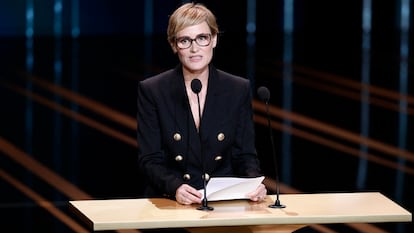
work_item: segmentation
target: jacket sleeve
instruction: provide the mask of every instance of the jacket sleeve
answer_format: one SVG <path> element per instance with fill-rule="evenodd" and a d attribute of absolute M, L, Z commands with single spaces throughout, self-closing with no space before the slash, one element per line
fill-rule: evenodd
<path fill-rule="evenodd" d="M 243 176 L 252 177 L 256 177 L 262 175 L 261 172 L 260 165 L 255 147 L 255 136 L 253 116 L 252 103 L 252 97 L 249 84 L 248 82 L 243 82 L 242 90 L 239 92 L 241 96 L 240 101 L 240 112 L 238 115 L 238 120 L 236 128 L 236 138 L 234 143 L 232 147 L 232 152 L 233 168 L 238 175 Z"/>
<path fill-rule="evenodd" d="M 160 194 L 171 196 L 175 196 L 176 189 L 182 184 L 182 180 L 178 179 L 176 175 L 167 167 L 167 161 L 165 153 L 161 146 L 162 142 L 161 131 L 157 111 L 158 113 L 157 94 L 157 88 L 149 88 L 153 83 L 143 81 L 138 84 L 137 105 L 137 122 L 138 158 L 138 165 L 140 172 L 146 176 L 146 182 Z"/>

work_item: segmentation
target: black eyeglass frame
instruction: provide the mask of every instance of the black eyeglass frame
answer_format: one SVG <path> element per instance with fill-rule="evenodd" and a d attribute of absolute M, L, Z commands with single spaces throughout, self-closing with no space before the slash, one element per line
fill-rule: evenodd
<path fill-rule="evenodd" d="M 212 35 L 209 33 L 203 33 L 198 35 L 194 38 L 191 38 L 187 36 L 180 37 L 175 39 L 175 41 L 177 48 L 181 49 L 185 49 L 190 48 L 193 44 L 194 40 L 199 47 L 205 47 L 210 45 L 212 39 Z M 183 40 L 187 40 L 189 41 L 188 46 L 184 46 L 184 47 L 179 45 L 181 40 L 182 42 Z M 201 38 L 205 38 L 208 43 L 206 44 L 200 44 L 200 42 L 198 40 Z"/>

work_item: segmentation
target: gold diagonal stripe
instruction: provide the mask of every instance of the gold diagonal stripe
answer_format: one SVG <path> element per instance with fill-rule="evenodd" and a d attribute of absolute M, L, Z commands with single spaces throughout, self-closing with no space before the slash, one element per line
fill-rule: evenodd
<path fill-rule="evenodd" d="M 290 112 L 282 110 L 282 109 L 270 106 L 269 111 L 271 115 L 279 117 L 282 119 L 287 119 L 293 122 L 307 127 L 321 132 L 326 133 L 339 138 L 362 145 L 365 145 L 369 147 L 377 150 L 391 155 L 398 158 L 403 158 L 410 161 L 414 162 L 414 153 L 409 151 L 400 149 L 384 143 L 368 138 L 362 136 L 340 128 L 332 125 L 326 124 L 316 120 Z M 258 101 L 254 101 L 253 106 L 255 110 L 264 111 L 265 109 L 265 104 Z"/>
<path fill-rule="evenodd" d="M 89 118 L 79 113 L 64 107 L 56 103 L 36 94 L 31 92 L 12 84 L 3 84 L 13 90 L 23 95 L 27 96 L 36 101 L 67 116 L 87 125 L 108 135 L 126 143 L 132 146 L 137 147 L 137 142 L 135 137 L 131 137 L 109 127 L 103 124 Z"/>
<path fill-rule="evenodd" d="M 72 199 L 92 199 L 92 197 L 86 193 L 81 190 L 77 187 L 60 176 L 53 171 L 22 151 L 15 146 L 4 139 L 5 138 L 0 137 L 0 150 L 13 160 L 30 171 L 34 174 L 39 177 L 53 187 L 63 193 L 67 196 Z"/>
<path fill-rule="evenodd" d="M 54 206 L 54 204 L 35 192 L 25 185 L 13 177 L 2 169 L 0 169 L 0 177 L 2 178 L 13 186 L 20 191 L 37 203 L 37 205 L 41 207 L 47 211 L 76 232 L 83 233 L 90 232 L 80 225 L 67 215 L 60 210 Z"/>
<path fill-rule="evenodd" d="M 0 137 L 0 151 L 19 164 L 43 180 L 57 190 L 66 195 L 69 199 L 76 200 L 87 200 L 94 199 L 90 195 L 81 190 L 76 186 L 66 180 L 50 169 L 28 155 L 6 140 Z M 45 199 L 39 199 L 39 196 L 34 195 L 33 196 L 34 192 L 30 192 L 26 188 L 24 193 L 33 199 L 37 201 L 43 208 L 47 205 L 53 205 Z M 124 233 L 133 232 L 138 233 L 141 231 L 133 230 L 118 230 L 117 232 Z M 22 191 L 22 187 L 18 183 L 12 182 L 12 185 L 17 184 L 16 188 Z M 11 179 L 3 174 L 2 173 L 2 178 L 7 179 Z M 62 217 L 66 223 L 68 220 Z"/>
<path fill-rule="evenodd" d="M 96 101 L 90 99 L 59 86 L 58 86 L 29 74 L 25 74 L 25 77 L 37 85 L 47 90 L 57 94 L 77 104 L 95 112 L 105 117 L 125 126 L 133 130 L 136 130 L 136 119 L 125 114 L 108 107 Z"/>
<path fill-rule="evenodd" d="M 324 138 L 295 128 L 286 126 L 280 123 L 273 122 L 271 127 L 283 131 L 288 132 L 291 134 L 304 139 L 323 145 L 327 147 L 332 148 L 338 151 L 341 151 L 354 156 L 358 157 L 362 156 L 360 150 L 342 144 L 329 139 Z M 387 167 L 405 172 L 411 175 L 414 175 L 414 169 L 406 166 L 400 165 L 399 163 L 387 160 L 378 156 L 373 155 L 366 152 L 366 159 L 374 163 L 380 164 Z M 264 124 L 268 121 L 265 117 L 255 116 L 255 121 Z"/>

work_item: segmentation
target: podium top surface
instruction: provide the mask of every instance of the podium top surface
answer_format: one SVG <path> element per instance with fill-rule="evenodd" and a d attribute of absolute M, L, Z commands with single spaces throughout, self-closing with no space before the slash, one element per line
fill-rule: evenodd
<path fill-rule="evenodd" d="M 360 193 L 335 193 L 313 194 L 283 194 L 279 196 L 281 203 L 287 207 L 279 210 L 267 207 L 275 202 L 275 195 L 268 195 L 264 201 L 258 203 L 245 200 L 240 200 L 209 202 L 209 206 L 215 207 L 213 211 L 205 211 L 197 210 L 198 205 L 181 205 L 172 200 L 159 198 L 139 199 L 119 199 L 70 201 L 71 206 L 90 226 L 94 230 L 138 229 L 161 228 L 189 227 L 226 226 L 280 224 L 308 224 L 389 222 L 412 222 L 412 214 L 380 193 L 376 192 L 364 192 Z"/>

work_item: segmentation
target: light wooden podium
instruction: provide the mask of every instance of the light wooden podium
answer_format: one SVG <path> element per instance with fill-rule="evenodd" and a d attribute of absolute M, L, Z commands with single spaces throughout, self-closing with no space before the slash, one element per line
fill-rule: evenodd
<path fill-rule="evenodd" d="M 275 201 L 275 195 L 268 195 L 265 201 L 257 203 L 246 200 L 240 200 L 209 202 L 209 206 L 215 207 L 213 211 L 201 211 L 196 209 L 199 205 L 186 206 L 178 204 L 174 200 L 153 198 L 145 199 L 119 199 L 97 200 L 86 200 L 70 201 L 71 208 L 85 220 L 93 231 L 104 230 L 137 229 L 173 228 L 185 228 L 191 232 L 228 232 L 229 227 L 234 228 L 239 232 L 291 232 L 311 224 L 354 223 L 397 222 L 412 222 L 412 214 L 380 193 L 376 192 L 360 192 L 358 193 L 332 193 L 310 194 L 283 194 L 279 196 L 282 204 L 287 206 L 282 209 L 272 209 L 267 206 Z"/>

